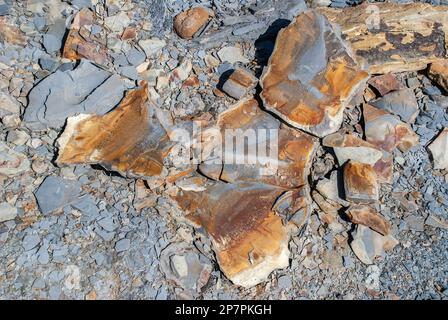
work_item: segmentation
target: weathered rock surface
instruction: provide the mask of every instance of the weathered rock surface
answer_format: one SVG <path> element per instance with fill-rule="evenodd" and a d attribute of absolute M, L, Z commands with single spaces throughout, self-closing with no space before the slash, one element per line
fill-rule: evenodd
<path fill-rule="evenodd" d="M 386 74 L 372 77 L 367 83 L 377 90 L 380 95 L 383 96 L 388 93 L 392 91 L 396 91 L 400 89 L 400 84 L 394 75 L 390 73 Z"/>
<path fill-rule="evenodd" d="M 368 104 L 364 104 L 363 108 L 363 112 L 365 124 L 365 133 L 367 141 L 388 152 L 392 152 L 395 147 L 398 147 L 401 151 L 406 151 L 419 143 L 419 138 L 408 124 L 401 121 L 395 116 L 387 112 L 374 107 Z"/>
<path fill-rule="evenodd" d="M 2 202 L 1 204 L 0 202 L 0 223 L 11 220 L 15 219 L 15 218 L 17 215 L 17 208 L 13 207 L 13 206 L 6 202 Z"/>
<path fill-rule="evenodd" d="M 67 180 L 56 176 L 48 176 L 42 183 L 39 187 L 35 193 L 36 198 L 41 212 L 46 215 L 65 206 L 73 203 L 78 200 L 81 192 L 81 184 L 76 181 Z"/>
<path fill-rule="evenodd" d="M 316 189 L 324 198 L 329 199 L 344 206 L 349 206 L 349 203 L 341 198 L 341 194 L 343 194 L 339 188 L 338 178 L 337 171 L 333 171 L 330 175 L 330 179 L 325 178 L 321 180 L 319 180 L 316 186 Z"/>
<path fill-rule="evenodd" d="M 126 89 L 124 82 L 119 76 L 100 69 L 87 61 L 83 60 L 77 68 L 72 71 L 61 72 L 57 71 L 46 78 L 33 88 L 29 95 L 29 103 L 25 111 L 23 119 L 27 126 L 33 129 L 40 130 L 50 127 L 55 128 L 59 128 L 63 126 L 67 117 L 80 113 L 93 113 L 102 115 L 114 108 L 121 100 Z"/>
<path fill-rule="evenodd" d="M 3 17 L 0 17 L 0 41 L 3 42 L 10 43 L 8 44 L 14 45 L 25 46 L 27 38 L 21 30 L 8 21 L 9 17 L 5 16 L 1 16 Z"/>
<path fill-rule="evenodd" d="M 349 208 L 347 212 L 349 218 L 352 223 L 359 224 L 366 226 L 379 233 L 385 236 L 389 234 L 391 227 L 389 222 L 385 220 L 385 218 L 375 211 L 372 207 L 364 205 L 354 205 Z"/>
<path fill-rule="evenodd" d="M 448 128 L 444 128 L 434 141 L 427 147 L 431 153 L 434 165 L 434 169 L 448 169 Z"/>
<path fill-rule="evenodd" d="M 244 97 L 248 92 L 256 86 L 258 79 L 249 71 L 245 69 L 241 68 L 237 68 L 230 76 L 226 81 L 223 86 L 223 91 L 232 97 L 236 99 L 240 99 Z"/>
<path fill-rule="evenodd" d="M 448 22 L 448 12 L 445 6 L 432 6 L 428 4 L 414 3 L 409 4 L 375 3 L 374 7 L 369 7 L 369 2 L 361 5 L 343 9 L 323 8 L 317 9 L 333 23 L 340 25 L 343 39 L 349 43 L 360 64 L 368 63 L 370 74 L 379 74 L 391 72 L 413 71 L 425 69 L 428 64 L 438 59 L 447 57 Z"/>
<path fill-rule="evenodd" d="M 337 131 L 341 125 L 344 108 L 351 98 L 364 83 L 368 74 L 359 68 L 346 49 L 344 44 L 325 17 L 311 10 L 301 14 L 287 27 L 280 32 L 277 38 L 275 47 L 267 68 L 261 79 L 261 84 L 263 91 L 261 95 L 265 107 L 276 114 L 290 124 L 296 127 L 321 137 Z"/>
<path fill-rule="evenodd" d="M 194 35 L 197 32 L 205 25 L 212 13 L 209 9 L 202 7 L 195 7 L 182 12 L 175 17 L 174 22 L 174 28 L 179 36 L 185 39 L 191 39 Z"/>
<path fill-rule="evenodd" d="M 413 91 L 412 89 L 403 89 L 401 90 L 392 92 L 385 95 L 381 98 L 368 102 L 373 106 L 399 116 L 402 121 L 409 123 L 414 123 L 417 116 L 419 112 L 419 107 Z"/>
<path fill-rule="evenodd" d="M 0 175 L 3 175 L 11 177 L 18 175 L 27 171 L 30 169 L 30 162 L 27 157 L 23 154 L 15 151 L 9 147 L 5 142 L 1 141 L 0 144 Z"/>
<path fill-rule="evenodd" d="M 149 106 L 147 88 L 145 84 L 142 88 L 130 91 L 116 109 L 103 116 L 88 114 L 82 114 L 68 119 L 64 132 L 58 140 L 59 150 L 57 161 L 58 165 L 85 164 L 99 164 L 107 169 L 119 172 L 124 176 L 135 177 L 141 177 L 159 175 L 162 171 L 164 158 L 168 153 L 171 147 L 171 143 L 167 134 L 157 118 L 154 107 Z"/>
<path fill-rule="evenodd" d="M 346 197 L 347 200 L 355 202 L 372 202 L 378 200 L 379 192 L 379 188 L 376 180 L 376 176 L 372 166 L 370 165 L 357 162 L 353 161 L 349 161 L 344 167 L 344 185 Z"/>
<path fill-rule="evenodd" d="M 322 142 L 323 146 L 332 147 L 335 153 L 338 160 L 339 165 L 343 165 L 346 161 L 351 160 L 362 163 L 367 164 L 373 165 L 382 158 L 382 152 L 379 148 L 368 142 L 352 134 L 347 134 L 335 133 L 325 137 Z"/>
<path fill-rule="evenodd" d="M 373 264 L 375 258 L 379 256 L 383 256 L 385 252 L 393 249 L 398 243 L 398 242 L 392 235 L 384 236 L 376 232 L 365 226 L 361 225 L 357 225 L 355 232 L 352 233 L 353 240 L 350 244 L 353 251 L 360 261 L 366 264 Z"/>
<path fill-rule="evenodd" d="M 0 117 L 2 117 L 9 114 L 20 114 L 20 107 L 18 103 L 9 95 L 2 91 L 0 91 Z"/>
<path fill-rule="evenodd" d="M 448 60 L 440 60 L 433 62 L 429 67 L 429 71 L 428 73 L 429 77 L 445 90 L 445 92 L 448 92 Z"/>

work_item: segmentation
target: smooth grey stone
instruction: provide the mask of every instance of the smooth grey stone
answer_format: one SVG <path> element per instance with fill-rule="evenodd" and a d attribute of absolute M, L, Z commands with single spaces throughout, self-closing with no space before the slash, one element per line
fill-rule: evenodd
<path fill-rule="evenodd" d="M 112 240 L 115 236 L 115 232 L 108 232 L 102 229 L 97 227 L 94 230 L 103 240 L 107 242 Z"/>
<path fill-rule="evenodd" d="M 72 0 L 71 3 L 78 8 L 92 7 L 92 3 L 91 0 Z"/>
<path fill-rule="evenodd" d="M 132 48 L 126 55 L 128 61 L 131 65 L 136 67 L 144 62 L 146 58 L 146 54 L 145 53 L 134 48 Z"/>
<path fill-rule="evenodd" d="M 103 229 L 109 232 L 113 232 L 116 228 L 116 224 L 114 222 L 112 217 L 106 217 L 102 219 L 101 219 L 97 222 Z"/>
<path fill-rule="evenodd" d="M 116 242 L 115 246 L 115 250 L 118 252 L 122 252 L 128 250 L 130 247 L 130 240 L 125 238 L 126 239 L 122 239 Z"/>
<path fill-rule="evenodd" d="M 124 67 L 120 67 L 119 70 L 120 74 L 123 76 L 128 78 L 132 80 L 137 80 L 138 78 L 138 73 L 135 67 L 133 66 L 128 66 Z"/>
<path fill-rule="evenodd" d="M 77 200 L 81 192 L 81 185 L 76 181 L 67 180 L 59 177 L 53 176 L 48 176 L 42 183 L 39 187 L 35 194 L 39 207 L 42 214 L 46 215 L 54 211 L 72 203 Z"/>
<path fill-rule="evenodd" d="M 39 236 L 35 234 L 29 234 L 24 237 L 22 241 L 22 245 L 25 251 L 28 251 L 35 248 L 40 242 L 41 240 Z"/>
<path fill-rule="evenodd" d="M 50 54 L 55 52 L 61 50 L 63 38 L 65 34 L 66 31 L 65 20 L 57 20 L 56 23 L 51 26 L 45 35 L 43 35 L 43 44 L 48 54 L 49 53 Z"/>
<path fill-rule="evenodd" d="M 409 123 L 413 123 L 415 120 L 419 112 L 419 108 L 413 89 L 403 89 L 401 90 L 391 92 L 376 100 L 368 102 L 372 105 L 378 108 L 389 112 L 398 115 L 402 121 Z"/>

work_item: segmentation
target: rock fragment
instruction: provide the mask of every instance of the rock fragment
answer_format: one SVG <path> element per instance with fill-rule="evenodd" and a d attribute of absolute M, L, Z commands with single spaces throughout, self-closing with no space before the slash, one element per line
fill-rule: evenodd
<path fill-rule="evenodd" d="M 0 223 L 11 220 L 15 219 L 15 216 L 16 218 L 18 212 L 16 208 L 8 203 L 7 202 L 3 202 L 1 203 L 0 204 Z"/>
<path fill-rule="evenodd" d="M 79 182 L 75 181 L 67 180 L 59 177 L 53 176 L 48 176 L 42 183 L 39 187 L 35 193 L 36 198 L 39 206 L 40 211 L 45 215 L 49 214 L 54 211 L 76 202 L 78 200 L 81 193 L 81 186 Z"/>
<path fill-rule="evenodd" d="M 343 165 L 346 161 L 351 160 L 361 163 L 373 165 L 381 159 L 383 154 L 381 150 L 377 147 L 370 143 L 359 138 L 353 134 L 347 134 L 335 133 L 325 137 L 322 142 L 323 146 L 332 147 L 335 153 L 338 160 L 339 165 Z"/>
<path fill-rule="evenodd" d="M 10 43 L 8 44 L 14 45 L 25 46 L 26 44 L 26 37 L 20 29 L 19 29 L 8 21 L 8 17 L 6 16 L 0 16 L 0 41 L 3 42 Z"/>
<path fill-rule="evenodd" d="M 347 200 L 355 202 L 372 202 L 378 200 L 379 192 L 378 183 L 377 185 L 376 176 L 372 166 L 367 164 L 363 164 L 355 161 L 349 161 L 344 167 L 344 185 L 346 197 Z"/>
<path fill-rule="evenodd" d="M 218 56 L 222 62 L 229 62 L 230 64 L 234 64 L 238 62 L 240 62 L 244 64 L 249 63 L 249 60 L 245 57 L 244 56 L 242 51 L 240 47 L 236 47 L 228 46 L 229 47 L 224 47 L 217 52 Z"/>
<path fill-rule="evenodd" d="M 390 73 L 385 73 L 387 74 L 372 77 L 368 82 L 369 86 L 370 85 L 377 90 L 380 95 L 383 96 L 388 93 L 392 91 L 396 91 L 400 89 L 400 84 L 397 79 L 394 75 Z"/>
<path fill-rule="evenodd" d="M 385 95 L 381 98 L 368 102 L 373 106 L 399 116 L 401 120 L 407 123 L 414 123 L 417 116 L 419 112 L 419 108 L 413 89 L 402 89 L 397 91 L 392 92 Z"/>
<path fill-rule="evenodd" d="M 25 172 L 30 169 L 30 162 L 24 154 L 17 152 L 10 148 L 8 146 L 5 142 L 0 141 L 0 175 L 4 175 L 9 177 L 13 177 Z"/>
<path fill-rule="evenodd" d="M 361 224 L 368 227 L 384 236 L 389 235 L 391 227 L 389 222 L 386 221 L 385 218 L 375 211 L 372 207 L 364 205 L 353 205 L 348 209 L 347 214 L 351 222 L 357 224 Z"/>
<path fill-rule="evenodd" d="M 379 256 L 384 256 L 385 252 L 393 249 L 398 243 L 398 242 L 392 235 L 384 236 L 363 225 L 357 225 L 355 230 L 352 234 L 353 239 L 350 244 L 353 251 L 360 261 L 368 265 L 373 264 L 375 258 Z"/>
<path fill-rule="evenodd" d="M 146 55 L 148 58 L 152 58 L 161 52 L 161 51 L 166 45 L 166 41 L 155 38 L 151 39 L 140 40 L 139 42 L 139 46 L 144 50 Z"/>
<path fill-rule="evenodd" d="M 240 99 L 247 95 L 248 92 L 253 89 L 256 85 L 258 80 L 251 72 L 246 69 L 241 68 L 237 68 L 230 76 L 226 81 L 223 86 L 223 91 L 232 97 L 236 99 Z"/>
<path fill-rule="evenodd" d="M 179 36 L 185 39 L 191 39 L 207 22 L 212 13 L 210 10 L 204 7 L 195 7 L 182 12 L 177 15 L 174 19 L 174 28 Z"/>
<path fill-rule="evenodd" d="M 18 103 L 9 95 L 2 90 L 1 92 L 0 90 L 0 117 L 2 117 L 9 114 L 20 114 L 20 107 Z"/>
<path fill-rule="evenodd" d="M 115 107 L 123 97 L 126 88 L 122 79 L 116 74 L 113 75 L 84 60 L 83 60 L 77 68 L 72 71 L 57 71 L 40 82 L 31 91 L 29 95 L 29 102 L 24 114 L 24 121 L 28 127 L 37 130 L 42 130 L 48 128 L 59 128 L 63 126 L 67 118 L 79 113 L 93 113 L 102 115 Z"/>
<path fill-rule="evenodd" d="M 434 166 L 434 169 L 448 169 L 448 128 L 444 128 L 440 134 L 436 138 L 428 147 L 431 154 Z"/>
<path fill-rule="evenodd" d="M 447 92 L 448 92 L 448 60 L 444 59 L 445 60 L 439 60 L 432 63 L 429 67 L 428 74 L 430 78 L 434 81 Z"/>
<path fill-rule="evenodd" d="M 142 88 L 130 91 L 116 109 L 103 116 L 88 114 L 82 114 L 74 117 L 68 118 L 66 128 L 58 140 L 59 150 L 57 161 L 58 165 L 89 164 L 99 164 L 107 169 L 116 171 L 126 177 L 142 177 L 158 175 L 162 172 L 164 158 L 169 152 L 172 145 L 167 134 L 158 119 L 154 107 L 149 105 L 147 88 L 145 84 Z"/>
<path fill-rule="evenodd" d="M 287 27 L 280 32 L 277 38 L 274 50 L 269 62 L 268 66 L 261 79 L 261 85 L 263 89 L 261 96 L 265 107 L 276 114 L 291 125 L 316 135 L 322 137 L 337 131 L 342 123 L 343 112 L 346 105 L 358 90 L 365 84 L 367 73 L 359 68 L 346 49 L 345 45 L 334 30 L 326 18 L 315 11 L 310 10 L 301 14 Z"/>

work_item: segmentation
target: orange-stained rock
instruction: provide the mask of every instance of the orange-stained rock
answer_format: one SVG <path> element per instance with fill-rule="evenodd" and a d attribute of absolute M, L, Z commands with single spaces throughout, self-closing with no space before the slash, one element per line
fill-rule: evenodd
<path fill-rule="evenodd" d="M 8 21 L 7 16 L 2 16 L 4 17 L 0 17 L 0 41 L 5 42 L 6 42 L 12 45 L 16 45 L 25 46 L 26 44 L 26 37 L 24 33 L 17 27 Z"/>
<path fill-rule="evenodd" d="M 366 3 L 361 5 L 342 9 L 326 8 L 318 8 L 319 12 L 323 14 L 333 23 L 340 25 L 343 39 L 348 42 L 359 63 L 368 63 L 370 74 L 381 74 L 391 72 L 413 71 L 425 69 L 428 64 L 439 58 L 447 57 L 448 22 L 448 11 L 445 6 L 433 6 L 421 3 L 402 4 L 386 3 Z"/>
<path fill-rule="evenodd" d="M 371 78 L 368 82 L 369 86 L 370 85 L 377 90 L 380 95 L 383 96 L 388 93 L 392 91 L 396 91 L 400 89 L 400 84 L 394 75 L 390 73 L 385 74 L 377 76 Z"/>
<path fill-rule="evenodd" d="M 299 187 L 306 184 L 317 141 L 314 137 L 300 131 L 281 126 L 278 120 L 260 109 L 255 99 L 247 99 L 241 101 L 226 111 L 219 115 L 216 126 L 203 131 L 202 138 L 203 149 L 202 162 L 198 168 L 203 174 L 215 180 L 219 179 L 228 182 L 260 182 L 287 188 Z M 222 137 L 217 139 L 218 134 Z M 240 138 L 235 140 L 234 136 Z M 246 137 L 247 141 L 241 138 Z"/>
<path fill-rule="evenodd" d="M 337 131 L 341 125 L 344 108 L 359 89 L 363 87 L 368 74 L 359 68 L 346 49 L 345 45 L 324 16 L 313 10 L 309 10 L 300 15 L 287 27 L 278 34 L 274 50 L 268 65 L 261 79 L 261 85 L 263 89 L 261 96 L 264 103 L 264 107 L 276 114 L 291 125 L 321 137 Z"/>
<path fill-rule="evenodd" d="M 392 183 L 393 175 L 393 154 L 383 150 L 383 154 L 381 159 L 377 161 L 373 167 L 374 170 L 376 174 L 378 182 L 381 183 Z"/>
<path fill-rule="evenodd" d="M 431 64 L 429 68 L 428 74 L 430 78 L 438 84 L 447 92 L 448 92 L 448 60 L 439 60 L 432 63 Z"/>
<path fill-rule="evenodd" d="M 222 90 L 235 99 L 239 99 L 243 97 L 252 89 L 256 86 L 258 79 L 249 71 L 245 69 L 241 68 L 237 68 L 230 76 L 226 81 L 223 86 Z"/>
<path fill-rule="evenodd" d="M 407 123 L 402 122 L 399 118 L 383 110 L 374 107 L 368 104 L 364 104 L 363 109 L 363 113 L 365 125 L 365 134 L 367 141 L 388 152 L 392 152 L 395 147 L 398 147 L 403 153 L 419 143 L 419 138 L 418 136 Z"/>
<path fill-rule="evenodd" d="M 335 133 L 325 137 L 322 142 L 323 145 L 327 147 L 332 147 L 335 153 L 339 163 L 339 165 L 343 165 L 347 160 L 353 160 L 362 163 L 373 165 L 382 158 L 382 152 L 379 148 L 368 142 L 361 139 L 353 134 L 347 134 Z"/>
<path fill-rule="evenodd" d="M 385 218 L 375 211 L 372 207 L 364 205 L 353 205 L 348 209 L 347 214 L 351 222 L 357 224 L 361 224 L 368 227 L 377 232 L 383 235 L 389 235 L 391 227 L 389 222 L 385 220 Z"/>
<path fill-rule="evenodd" d="M 159 175 L 162 171 L 164 158 L 168 153 L 172 145 L 166 132 L 160 123 L 153 108 L 148 104 L 147 85 L 139 89 L 130 91 L 116 109 L 103 116 L 84 114 L 68 118 L 66 128 L 58 140 L 59 150 L 57 161 L 58 165 L 89 164 L 99 164 L 109 170 L 117 171 L 124 176 L 133 177 L 142 177 Z"/>
<path fill-rule="evenodd" d="M 94 14 L 91 10 L 84 8 L 76 15 L 66 39 L 63 50 L 63 57 L 72 60 L 79 60 L 85 58 L 99 64 L 103 65 L 107 63 L 109 58 L 105 43 L 93 36 L 87 28 L 88 26 L 92 26 L 96 20 Z"/>
<path fill-rule="evenodd" d="M 191 39 L 195 33 L 201 29 L 206 23 L 211 15 L 211 11 L 209 9 L 202 7 L 195 7 L 182 12 L 174 18 L 174 28 L 179 36 L 185 39 Z"/>
<path fill-rule="evenodd" d="M 346 198 L 348 201 L 357 202 L 372 202 L 378 200 L 379 190 L 377 182 L 375 173 L 371 165 L 350 161 L 344 167 L 344 186 Z"/>
<path fill-rule="evenodd" d="M 177 202 L 180 208 L 187 213 L 187 218 L 196 226 L 204 229 L 211 237 L 215 253 L 221 269 L 230 280 L 236 284 L 245 287 L 251 287 L 265 280 L 273 270 L 287 267 L 289 263 L 289 252 L 288 247 L 289 233 L 281 218 L 273 210 L 273 206 L 277 199 L 284 193 L 286 189 L 259 183 L 248 183 L 228 184 L 199 178 L 194 180 L 191 185 L 179 184 L 181 190 L 173 197 Z M 281 208 L 283 204 L 279 204 L 275 209 Z M 299 199 L 294 199 L 300 203 Z"/>

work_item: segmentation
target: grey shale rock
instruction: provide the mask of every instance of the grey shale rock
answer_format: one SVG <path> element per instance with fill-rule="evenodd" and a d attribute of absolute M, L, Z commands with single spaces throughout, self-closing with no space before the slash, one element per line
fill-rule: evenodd
<path fill-rule="evenodd" d="M 15 176 L 30 170 L 30 162 L 27 157 L 23 154 L 15 151 L 7 146 L 6 142 L 0 141 L 0 175 L 3 175 L 11 177 Z"/>
<path fill-rule="evenodd" d="M 54 211 L 72 203 L 78 200 L 79 196 L 81 192 L 81 186 L 79 182 L 75 181 L 67 180 L 59 177 L 53 176 L 48 176 L 42 183 L 39 187 L 35 194 L 39 207 L 42 214 L 46 215 Z"/>
<path fill-rule="evenodd" d="M 13 206 L 6 202 L 2 202 L 1 204 L 0 202 L 0 223 L 3 222 L 15 219 L 15 218 L 17 215 L 17 208 L 13 207 Z"/>
<path fill-rule="evenodd" d="M 59 128 L 63 126 L 68 117 L 81 113 L 90 113 L 103 115 L 115 107 L 123 97 L 126 89 L 124 81 L 118 75 L 110 73 L 97 67 L 91 63 L 83 60 L 77 68 L 71 71 L 62 72 L 58 70 L 43 80 L 36 86 L 32 90 L 29 95 L 29 103 L 25 111 L 23 120 L 30 129 L 37 130 L 41 130 L 49 128 Z"/>
<path fill-rule="evenodd" d="M 122 239 L 116 242 L 115 246 L 115 250 L 118 252 L 120 252 L 127 251 L 130 247 L 130 239 L 125 239 L 127 238 L 123 239 Z"/>
<path fill-rule="evenodd" d="M 0 117 L 11 114 L 20 114 L 20 105 L 8 94 L 0 90 Z"/>
<path fill-rule="evenodd" d="M 448 128 L 444 128 L 443 130 L 436 138 L 428 147 L 428 148 L 431 153 L 434 164 L 434 169 L 448 169 Z"/>
<path fill-rule="evenodd" d="M 419 107 L 413 90 L 407 88 L 388 93 L 382 97 L 376 100 L 368 102 L 372 105 L 378 108 L 389 112 L 399 116 L 402 121 L 409 123 L 414 123 L 417 116 L 419 112 Z"/>
<path fill-rule="evenodd" d="M 22 245 L 25 251 L 28 251 L 35 248 L 40 242 L 41 240 L 39 236 L 35 234 L 29 234 L 25 236 L 22 241 Z"/>

